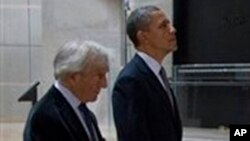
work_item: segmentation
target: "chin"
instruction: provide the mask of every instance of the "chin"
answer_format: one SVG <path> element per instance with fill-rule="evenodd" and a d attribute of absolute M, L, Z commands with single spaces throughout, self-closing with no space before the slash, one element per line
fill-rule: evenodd
<path fill-rule="evenodd" d="M 173 48 L 173 52 L 178 50 L 178 46 L 176 44 Z"/>
<path fill-rule="evenodd" d="M 97 96 L 93 97 L 91 101 L 94 102 L 97 100 Z"/>

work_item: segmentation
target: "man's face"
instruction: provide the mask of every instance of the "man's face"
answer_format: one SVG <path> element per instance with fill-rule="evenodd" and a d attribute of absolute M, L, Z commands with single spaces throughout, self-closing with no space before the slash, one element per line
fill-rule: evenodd
<path fill-rule="evenodd" d="M 147 31 L 145 31 L 147 39 L 147 44 L 148 44 L 156 51 L 164 53 L 165 55 L 172 51 L 176 50 L 177 46 L 175 32 L 176 32 L 174 27 L 172 25 L 169 20 L 164 13 L 165 12 L 158 10 L 160 11 L 153 11 L 151 14 L 151 21 L 150 23 Z"/>
<path fill-rule="evenodd" d="M 89 68 L 83 72 L 78 72 L 80 73 L 75 74 L 74 85 L 73 91 L 82 102 L 91 102 L 95 101 L 102 88 L 106 88 L 107 87 L 107 83 L 106 74 L 109 70 L 108 66 L 101 64 L 92 64 L 94 65 L 89 65 Z"/>

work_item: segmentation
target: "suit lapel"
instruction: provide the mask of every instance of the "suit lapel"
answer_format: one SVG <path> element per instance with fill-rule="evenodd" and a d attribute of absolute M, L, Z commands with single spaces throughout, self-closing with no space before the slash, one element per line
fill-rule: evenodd
<path fill-rule="evenodd" d="M 175 120 L 176 124 L 178 127 L 178 129 L 182 130 L 182 124 L 180 115 L 179 110 L 177 103 L 177 101 L 174 95 L 174 99 L 175 113 L 175 118 L 176 116 Z M 171 89 L 170 89 L 173 94 L 173 92 L 172 87 Z"/>
<path fill-rule="evenodd" d="M 73 139 L 74 137 L 75 139 L 76 140 L 82 140 L 86 141 L 89 140 L 87 134 L 82 125 L 80 121 L 70 105 L 69 104 L 59 91 L 53 86 L 52 87 L 50 90 L 55 101 L 55 106 L 58 111 L 58 113 L 60 116 L 63 123 L 65 127 L 71 135 Z"/>
<path fill-rule="evenodd" d="M 160 99 L 162 100 L 162 103 L 166 105 L 167 103 L 167 106 L 164 106 L 165 110 L 168 111 L 173 111 L 172 106 L 170 102 L 170 100 L 167 93 L 166 92 L 164 88 L 158 79 L 152 71 L 144 61 L 143 59 L 136 54 L 133 60 L 136 64 L 136 66 L 143 75 L 144 76 L 148 76 L 144 78 L 148 79 L 147 80 L 149 84 L 150 83 L 152 87 L 156 87 L 154 88 L 158 91 L 153 93 L 157 93 L 160 95 L 155 95 Z M 176 120 L 173 114 L 173 112 L 170 112 L 174 121 Z M 176 101 L 174 97 L 174 105 L 176 105 Z"/>

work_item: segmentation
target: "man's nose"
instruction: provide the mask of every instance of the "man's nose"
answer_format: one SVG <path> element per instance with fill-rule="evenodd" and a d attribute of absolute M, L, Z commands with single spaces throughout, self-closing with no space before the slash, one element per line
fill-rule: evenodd
<path fill-rule="evenodd" d="M 170 33 L 176 33 L 176 31 L 175 27 L 171 24 L 170 25 Z"/>

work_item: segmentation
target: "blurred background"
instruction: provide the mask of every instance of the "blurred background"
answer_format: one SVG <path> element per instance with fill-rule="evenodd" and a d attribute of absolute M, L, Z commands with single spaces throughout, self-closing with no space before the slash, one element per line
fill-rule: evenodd
<path fill-rule="evenodd" d="M 76 39 L 94 40 L 113 50 L 110 72 L 108 76 L 109 87 L 102 92 L 97 101 L 90 106 L 97 116 L 102 132 L 108 141 L 116 141 L 116 134 L 114 126 L 111 104 L 111 94 L 114 81 L 119 71 L 133 56 L 135 52 L 131 43 L 126 36 L 125 25 L 127 17 L 133 9 L 145 5 L 156 5 L 167 13 L 177 30 L 178 51 L 167 56 L 164 61 L 164 66 L 167 70 L 170 81 L 178 100 L 184 126 L 184 141 L 229 141 L 229 124 L 250 124 L 250 118 L 249 91 L 250 81 L 250 52 L 248 51 L 250 35 L 250 26 L 249 21 L 250 17 L 249 2 L 245 0 L 233 1 L 224 0 L 218 1 L 213 0 L 197 1 L 191 0 L 187 1 L 177 0 L 73 0 L 0 0 L 0 141 L 21 141 L 24 126 L 29 110 L 35 102 L 41 98 L 54 81 L 52 63 L 53 59 L 58 48 L 66 41 Z M 29 89 L 31 93 L 26 93 Z"/>

